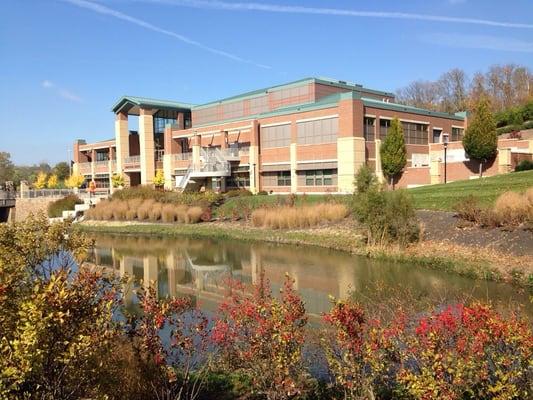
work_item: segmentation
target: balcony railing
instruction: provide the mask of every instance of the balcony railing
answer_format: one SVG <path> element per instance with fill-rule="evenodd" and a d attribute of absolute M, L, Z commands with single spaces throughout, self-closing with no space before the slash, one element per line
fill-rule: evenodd
<path fill-rule="evenodd" d="M 140 165 L 140 156 L 138 155 L 136 156 L 129 156 L 125 158 L 124 163 L 125 167 L 129 167 L 130 168 L 135 167 L 139 167 Z"/>
<path fill-rule="evenodd" d="M 91 173 L 92 169 L 91 162 L 84 162 L 78 164 L 78 169 L 80 174 L 86 174 Z"/>
<path fill-rule="evenodd" d="M 250 151 L 250 147 L 248 146 L 244 147 L 240 147 L 238 151 L 240 157 L 241 156 L 248 156 Z"/>
<path fill-rule="evenodd" d="M 160 149 L 162 150 L 155 150 L 154 155 L 154 160 L 157 162 L 163 161 L 164 150 Z"/>
<path fill-rule="evenodd" d="M 178 161 L 191 160 L 192 158 L 192 152 L 188 152 L 186 153 L 182 153 L 172 154 L 172 160 L 174 161 Z"/>

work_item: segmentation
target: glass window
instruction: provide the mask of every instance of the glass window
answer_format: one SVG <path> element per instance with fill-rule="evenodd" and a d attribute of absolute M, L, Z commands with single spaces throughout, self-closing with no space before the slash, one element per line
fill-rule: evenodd
<path fill-rule="evenodd" d="M 374 141 L 375 139 L 374 128 L 375 130 L 375 118 L 365 117 L 364 120 L 364 134 L 365 140 L 370 141 Z"/>
<path fill-rule="evenodd" d="M 381 140 L 384 140 L 387 135 L 388 131 L 388 130 L 390 127 L 390 122 L 392 121 L 385 119 L 380 119 L 379 136 Z"/>
<path fill-rule="evenodd" d="M 407 144 L 428 144 L 427 129 L 428 125 L 409 122 L 402 122 L 402 127 L 404 132 L 405 142 Z"/>
<path fill-rule="evenodd" d="M 334 177 L 338 171 L 334 169 L 325 169 L 323 170 L 311 170 L 305 171 L 305 186 L 329 186 L 334 185 Z"/>
<path fill-rule="evenodd" d="M 453 141 L 462 141 L 464 135 L 463 130 L 464 129 L 460 128 L 452 127 L 451 137 L 450 140 Z"/>
<path fill-rule="evenodd" d="M 282 125 L 272 126 L 260 128 L 260 139 L 262 148 L 287 147 L 291 144 L 291 125 L 289 124 Z"/>
<path fill-rule="evenodd" d="M 318 120 L 301 122 L 297 123 L 297 144 L 315 144 L 336 142 L 338 134 L 338 117 L 330 118 Z"/>
<path fill-rule="evenodd" d="M 291 186 L 291 175 L 290 171 L 279 171 L 277 174 L 277 186 Z"/>

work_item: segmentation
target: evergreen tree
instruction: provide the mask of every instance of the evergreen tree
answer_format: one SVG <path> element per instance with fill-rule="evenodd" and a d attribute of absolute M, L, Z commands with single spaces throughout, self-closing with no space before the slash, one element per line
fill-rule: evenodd
<path fill-rule="evenodd" d="M 394 178 L 402 171 L 406 164 L 407 160 L 407 155 L 403 130 L 400 121 L 395 117 L 392 121 L 386 137 L 382 144 L 380 149 L 382 169 L 385 176 L 390 180 L 392 185 L 394 186 Z"/>
<path fill-rule="evenodd" d="M 480 177 L 482 173 L 483 163 L 495 157 L 497 153 L 497 136 L 495 118 L 490 110 L 491 106 L 488 98 L 482 97 L 475 106 L 472 118 L 469 123 L 462 141 L 464 148 L 469 157 L 480 161 Z"/>

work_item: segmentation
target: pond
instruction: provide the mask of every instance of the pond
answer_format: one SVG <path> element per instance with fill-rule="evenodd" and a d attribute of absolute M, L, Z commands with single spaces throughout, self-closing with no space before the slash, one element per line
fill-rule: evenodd
<path fill-rule="evenodd" d="M 96 246 L 90 260 L 95 264 L 147 282 L 155 282 L 159 296 L 191 296 L 202 309 L 209 312 L 216 310 L 225 293 L 229 276 L 246 284 L 256 283 L 263 272 L 270 282 L 274 293 L 280 290 L 287 272 L 295 281 L 295 286 L 305 302 L 307 310 L 311 317 L 317 317 L 330 310 L 330 295 L 340 299 L 352 296 L 362 302 L 386 302 L 389 298 L 402 299 L 409 302 L 444 304 L 470 299 L 479 299 L 492 302 L 500 308 L 522 304 L 527 315 L 533 315 L 533 306 L 529 300 L 529 292 L 506 284 L 474 280 L 453 274 L 411 265 L 374 260 L 341 252 L 316 247 L 281 245 L 276 244 L 212 239 L 196 239 L 181 237 L 164 238 L 160 237 L 95 234 Z"/>

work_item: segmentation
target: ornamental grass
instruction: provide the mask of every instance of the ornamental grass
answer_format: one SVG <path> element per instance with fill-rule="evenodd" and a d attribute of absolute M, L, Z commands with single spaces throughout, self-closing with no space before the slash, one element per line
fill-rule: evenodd
<path fill-rule="evenodd" d="M 313 205 L 307 205 L 299 207 L 284 206 L 269 208 L 263 208 L 253 211 L 251 218 L 252 224 L 257 227 L 263 227 L 273 229 L 293 229 L 311 227 L 326 223 L 337 222 L 345 218 L 349 213 L 348 209 L 344 204 L 326 203 L 320 203 Z"/>

